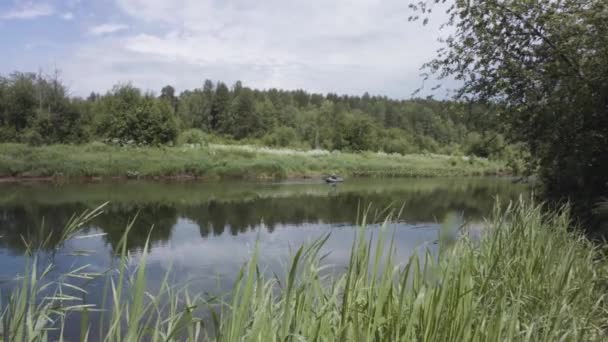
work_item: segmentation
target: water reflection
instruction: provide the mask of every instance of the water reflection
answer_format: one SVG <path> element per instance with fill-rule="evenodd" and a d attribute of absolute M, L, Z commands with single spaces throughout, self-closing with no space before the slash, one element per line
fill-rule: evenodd
<path fill-rule="evenodd" d="M 151 244 L 165 244 L 170 242 L 180 219 L 195 224 L 202 238 L 217 237 L 228 231 L 233 236 L 253 230 L 262 225 L 270 234 L 279 226 L 298 226 L 308 223 L 332 225 L 354 225 L 362 208 L 372 207 L 367 220 L 382 221 L 385 215 L 384 208 L 402 209 L 400 220 L 412 224 L 441 222 L 450 212 L 462 213 L 467 220 L 478 220 L 491 212 L 495 195 L 507 200 L 517 197 L 525 189 L 506 180 L 494 179 L 424 179 L 370 180 L 363 179 L 350 181 L 337 187 L 311 183 L 290 184 L 250 183 L 228 183 L 210 184 L 192 183 L 170 184 L 139 182 L 104 184 L 37 185 L 0 185 L 0 191 L 3 195 L 0 203 L 0 246 L 16 253 L 23 252 L 23 235 L 34 241 L 46 238 L 49 231 L 60 229 L 74 213 L 93 208 L 109 200 L 105 213 L 94 220 L 89 228 L 105 232 L 105 242 L 115 249 L 127 225 L 136 217 L 128 242 L 131 249 L 136 250 L 144 246 L 151 226 L 155 227 L 150 234 Z"/>

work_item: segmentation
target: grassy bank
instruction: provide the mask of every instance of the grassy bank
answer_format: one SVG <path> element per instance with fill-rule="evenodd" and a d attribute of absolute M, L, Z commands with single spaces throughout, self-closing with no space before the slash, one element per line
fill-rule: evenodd
<path fill-rule="evenodd" d="M 354 154 L 314 150 L 309 151 L 280 150 L 246 146 L 211 145 L 207 147 L 184 146 L 180 147 L 119 147 L 96 143 L 87 145 L 59 145 L 35 147 L 19 144 L 0 144 L 0 178 L 75 178 L 98 177 L 133 178 L 152 178 L 156 177 L 217 179 L 226 178 L 249 179 L 278 179 L 315 177 L 335 173 L 346 176 L 401 177 L 411 176 L 416 177 L 488 175 L 505 173 L 505 166 L 501 163 L 477 158 L 457 157 L 438 155 L 407 155 L 371 153 Z"/>
<path fill-rule="evenodd" d="M 568 216 L 566 212 L 545 216 L 538 207 L 520 203 L 497 212 L 489 221 L 481 239 L 463 238 L 456 240 L 452 234 L 441 234 L 439 255 L 413 256 L 409 261 L 395 260 L 392 251 L 397 248 L 381 229 L 375 247 L 359 233 L 354 239 L 349 264 L 342 274 L 328 274 L 323 263 L 323 238 L 295 252 L 284 277 L 266 277 L 258 266 L 255 252 L 226 300 L 209 300 L 183 290 L 176 290 L 167 282 L 155 293 L 146 293 L 146 255 L 145 251 L 136 269 L 128 271 L 126 246 L 118 251 L 121 261 L 115 271 L 100 276 L 111 277 L 106 290 L 113 305 L 106 313 L 98 331 L 90 330 L 88 318 L 80 322 L 81 338 L 109 341 L 161 340 L 272 341 L 603 341 L 608 338 L 608 304 L 605 299 L 608 276 L 608 265 L 605 255 L 582 236 L 568 231 Z M 54 295 L 40 295 L 46 287 L 44 275 L 49 271 L 28 267 L 19 290 L 13 293 L 10 300 L 2 302 L 0 337 L 9 340 L 33 340 L 45 338 L 51 328 L 67 327 L 75 312 L 93 312 L 94 308 L 78 304 L 78 298 L 84 295 L 66 280 Z M 73 221 L 63 235 L 69 240 L 81 222 L 95 215 L 87 214 Z M 94 276 L 82 270 L 75 270 L 64 279 Z M 71 290 L 80 295 L 70 296 L 66 290 Z"/>

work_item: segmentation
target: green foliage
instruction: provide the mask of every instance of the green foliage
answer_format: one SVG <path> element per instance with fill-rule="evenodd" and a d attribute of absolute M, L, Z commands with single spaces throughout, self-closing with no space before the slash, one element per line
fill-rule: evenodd
<path fill-rule="evenodd" d="M 210 131 L 210 111 L 211 101 L 213 94 L 205 91 L 196 90 L 194 91 L 188 91 L 181 94 L 179 98 L 179 104 L 177 113 L 179 120 L 180 118 L 182 128 L 197 128 L 206 131 Z"/>
<path fill-rule="evenodd" d="M 36 114 L 36 109 L 39 102 L 36 98 L 36 94 L 35 83 L 37 79 L 34 74 L 13 73 L 10 77 L 6 86 L 6 93 L 4 97 L 5 102 L 3 120 L 8 126 L 12 127 L 15 131 L 19 132 L 27 128 L 35 118 Z"/>
<path fill-rule="evenodd" d="M 206 146 L 208 142 L 207 136 L 202 130 L 194 128 L 195 129 L 189 129 L 181 133 L 177 139 L 178 145 L 193 145 Z"/>
<path fill-rule="evenodd" d="M 387 233 L 381 230 L 375 243 L 364 238 L 364 228 L 353 243 L 349 265 L 343 273 L 337 276 L 322 277 L 323 264 L 319 261 L 324 239 L 298 249 L 283 280 L 268 280 L 256 272 L 257 261 L 256 254 L 244 269 L 242 279 L 235 287 L 229 315 L 216 326 L 216 331 L 222 331 L 219 341 L 242 340 L 283 340 L 295 335 L 303 339 L 338 341 L 530 341 L 580 340 L 600 341 L 605 339 L 606 304 L 603 298 L 602 284 L 608 277 L 605 258 L 585 238 L 569 233 L 567 212 L 544 216 L 539 208 L 520 203 L 493 217 L 481 241 L 450 239 L 452 233 L 440 235 L 440 257 L 429 254 L 415 255 L 404 265 L 400 265 L 394 253 L 398 247 L 386 239 Z M 459 227 L 446 226 L 445 230 L 453 231 Z"/>
<path fill-rule="evenodd" d="M 22 141 L 34 144 L 67 143 L 78 143 L 88 140 L 88 130 L 77 105 L 67 97 L 67 91 L 65 87 L 59 80 L 57 71 L 53 76 L 47 76 L 16 73 L 5 79 L 1 77 L 0 88 L 0 140 L 7 141 Z"/>
<path fill-rule="evenodd" d="M 105 138 L 122 143 L 134 143 L 148 145 L 155 145 L 171 143 L 176 139 L 178 131 L 176 120 L 170 103 L 166 101 L 160 101 L 149 95 L 141 95 L 139 90 L 129 85 L 115 87 L 111 93 L 101 99 L 101 103 L 104 113 L 98 126 L 100 135 Z"/>
<path fill-rule="evenodd" d="M 461 150 L 469 145 L 465 139 L 469 133 L 481 134 L 489 140 L 499 132 L 493 107 L 480 105 L 472 106 L 457 102 L 416 99 L 406 100 L 393 100 L 377 96 L 347 96 L 311 94 L 303 90 L 288 91 L 275 89 L 253 90 L 238 82 L 231 89 L 223 83 L 206 80 L 201 88 L 185 91 L 178 95 L 172 86 L 164 86 L 159 95 L 147 94 L 129 84 L 116 86 L 104 95 L 92 93 L 86 100 L 69 97 L 57 74 L 52 77 L 17 73 L 5 78 L 0 78 L 0 141 L 39 144 L 64 143 L 82 143 L 94 140 L 104 140 L 121 144 L 155 145 L 172 143 L 182 130 L 199 129 L 216 139 L 238 140 L 242 143 L 264 143 L 274 146 L 293 146 L 348 151 L 381 151 L 393 153 L 447 152 L 456 154 L 469 153 L 486 156 L 488 150 L 483 146 Z"/>
<path fill-rule="evenodd" d="M 347 122 L 343 136 L 344 144 L 341 149 L 352 151 L 370 151 L 377 150 L 377 137 L 376 128 L 370 118 L 362 117 L 355 117 Z"/>
<path fill-rule="evenodd" d="M 228 87 L 223 83 L 219 82 L 216 88 L 211 105 L 210 112 L 210 128 L 215 131 L 220 131 L 227 128 L 224 122 L 229 109 L 230 103 L 230 95 Z"/>
<path fill-rule="evenodd" d="M 41 146 L 48 142 L 46 140 L 40 132 L 42 130 L 38 129 L 29 129 L 23 133 L 22 138 L 24 142 L 31 146 Z"/>
<path fill-rule="evenodd" d="M 510 140 L 524 143 L 533 158 L 528 159 L 530 171 L 538 171 L 544 186 L 545 194 L 554 199 L 585 199 L 582 207 L 589 209 L 591 203 L 608 192 L 608 86 L 608 4 L 605 0 L 525 1 L 484 0 L 480 1 L 457 1 L 448 11 L 453 33 L 444 40 L 445 44 L 436 59 L 427 64 L 430 71 L 445 77 L 455 78 L 462 81 L 458 94 L 461 98 L 494 103 Z M 432 8 L 430 2 L 422 1 L 412 6 L 426 15 Z M 480 146 L 470 146 L 476 151 Z"/>
<path fill-rule="evenodd" d="M 19 133 L 12 127 L 7 126 L 4 126 L 0 127 L 0 142 L 14 142 L 19 140 Z"/>
<path fill-rule="evenodd" d="M 413 140 L 408 132 L 399 129 L 393 128 L 385 131 L 379 138 L 379 142 L 381 146 L 382 150 L 388 153 L 398 153 L 403 155 L 408 154 L 414 153 L 418 150 Z"/>
<path fill-rule="evenodd" d="M 266 145 L 271 146 L 283 147 L 296 146 L 298 145 L 298 138 L 297 133 L 295 129 L 291 127 L 279 126 L 274 129 L 263 138 L 263 141 Z"/>
<path fill-rule="evenodd" d="M 506 146 L 504 137 L 500 134 L 493 134 L 489 135 L 472 132 L 466 136 L 464 143 L 464 153 L 468 155 L 473 155 L 488 158 L 493 158 L 501 159 Z"/>
<path fill-rule="evenodd" d="M 223 120 L 222 124 L 221 132 L 228 134 L 237 139 L 242 139 L 248 137 L 253 137 L 261 135 L 265 132 L 265 127 L 267 127 L 263 121 L 262 114 L 257 111 L 255 107 L 255 101 L 253 93 L 250 89 L 244 88 L 239 91 L 238 95 L 234 98 L 230 107 Z"/>
<path fill-rule="evenodd" d="M 530 176 L 531 172 L 527 167 L 530 163 L 529 161 L 531 157 L 529 151 L 521 144 L 513 144 L 505 147 L 500 155 L 500 159 L 506 162 L 506 164 L 509 169 L 515 175 Z"/>

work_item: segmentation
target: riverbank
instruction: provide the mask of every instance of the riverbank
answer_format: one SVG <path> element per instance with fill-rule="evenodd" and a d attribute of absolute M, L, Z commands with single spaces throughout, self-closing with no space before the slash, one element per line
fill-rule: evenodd
<path fill-rule="evenodd" d="M 94 143 L 85 145 L 59 145 L 36 147 L 19 144 L 0 144 L 0 179 L 11 182 L 27 180 L 38 181 L 53 181 L 65 179 L 97 180 L 104 179 L 198 179 L 206 180 L 229 179 L 264 180 L 314 178 L 334 173 L 350 177 L 438 177 L 463 176 L 499 175 L 508 173 L 504 163 L 480 158 L 426 154 L 406 155 L 367 152 L 361 153 L 345 153 L 316 150 L 303 151 L 246 146 L 220 145 L 167 147 L 123 147 Z"/>

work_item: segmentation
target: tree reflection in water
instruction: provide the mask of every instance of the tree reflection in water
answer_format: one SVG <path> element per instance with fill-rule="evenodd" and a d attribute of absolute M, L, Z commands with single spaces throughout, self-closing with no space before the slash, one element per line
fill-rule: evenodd
<path fill-rule="evenodd" d="M 49 231 L 59 230 L 74 213 L 93 208 L 106 201 L 111 201 L 104 213 L 95 219 L 88 228 L 100 229 L 105 235 L 105 242 L 115 249 L 128 224 L 135 218 L 128 242 L 129 248 L 134 250 L 143 248 L 150 232 L 151 245 L 169 242 L 178 219 L 186 219 L 198 225 L 202 239 L 227 233 L 235 235 L 260 227 L 261 222 L 270 233 L 279 225 L 299 225 L 307 223 L 355 224 L 360 208 L 371 208 L 368 220 L 384 220 L 384 208 L 391 207 L 397 210 L 403 208 L 400 220 L 410 223 L 440 222 L 451 212 L 460 212 L 469 220 L 478 220 L 491 213 L 495 197 L 499 196 L 504 201 L 512 200 L 526 190 L 522 185 L 515 185 L 505 179 L 480 178 L 476 179 L 370 179 L 352 180 L 335 188 L 321 184 L 221 183 L 217 184 L 191 183 L 170 184 L 139 182 L 126 183 L 51 185 L 0 185 L 0 192 L 10 195 L 0 200 L 0 245 L 16 253 L 24 252 L 22 235 L 33 241 L 46 238 Z M 39 229 L 44 224 L 46 230 Z"/>

